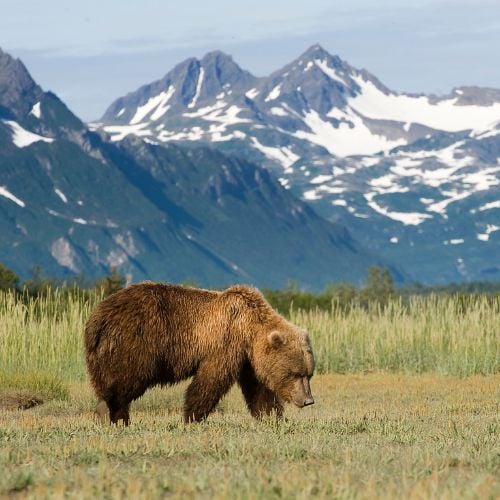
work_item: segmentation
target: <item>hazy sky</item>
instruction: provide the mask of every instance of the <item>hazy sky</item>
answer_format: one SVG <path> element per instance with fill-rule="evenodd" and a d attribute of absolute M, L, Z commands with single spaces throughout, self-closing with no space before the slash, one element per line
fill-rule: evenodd
<path fill-rule="evenodd" d="M 79 1 L 57 0 L 0 0 L 0 47 L 23 60 L 35 79 L 44 89 L 56 92 L 78 116 L 86 120 L 98 118 L 115 98 L 164 75 L 173 65 L 190 56 L 201 56 L 208 51 L 219 49 L 231 54 L 240 65 L 258 76 L 265 75 L 291 61 L 317 41 L 332 54 L 338 54 L 354 66 L 368 69 L 390 88 L 401 91 L 444 93 L 459 85 L 480 85 L 500 88 L 500 0 L 306 0 L 256 0 L 245 2 L 232 0 L 190 1 L 150 0 L 91 0 Z"/>

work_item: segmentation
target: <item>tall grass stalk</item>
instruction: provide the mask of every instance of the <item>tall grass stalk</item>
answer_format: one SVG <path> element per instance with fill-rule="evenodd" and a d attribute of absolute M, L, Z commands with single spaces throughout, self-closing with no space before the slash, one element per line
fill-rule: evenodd
<path fill-rule="evenodd" d="M 83 347 L 83 326 L 92 309 L 100 298 L 98 294 L 90 294 L 77 293 L 68 294 L 61 290 L 56 290 L 35 298 L 26 296 L 20 297 L 10 292 L 0 294 L 0 370 L 5 373 L 44 373 L 66 379 L 77 380 L 82 379 L 85 375 Z"/>
<path fill-rule="evenodd" d="M 415 297 L 407 305 L 396 299 L 384 308 L 375 306 L 368 309 L 354 307 L 346 312 L 334 306 L 330 311 L 318 310 L 308 312 L 291 310 L 290 319 L 310 332 L 317 361 L 318 372 L 337 372 L 341 373 L 380 370 L 411 373 L 428 372 L 461 376 L 498 373 L 500 369 L 500 298 L 493 299 L 479 298 L 465 307 L 456 297 Z M 69 294 L 58 290 L 39 298 L 17 297 L 10 293 L 0 293 L 0 372 L 13 374 L 35 372 L 49 374 L 65 380 L 81 380 L 85 378 L 85 367 L 83 349 L 83 326 L 91 311 L 101 297 L 97 294 Z"/>
<path fill-rule="evenodd" d="M 333 372 L 341 373 L 377 370 L 412 373 L 430 372 L 450 375 L 465 376 L 476 374 L 491 374 L 500 372 L 500 298 L 477 298 L 466 306 L 458 297 L 429 296 L 412 298 L 408 304 L 396 299 L 383 308 L 375 305 L 369 309 L 354 307 L 347 313 L 333 306 L 331 311 L 318 310 L 306 312 L 291 310 L 290 315 L 292 321 L 307 329 L 311 334 L 319 371 L 324 373 Z"/>

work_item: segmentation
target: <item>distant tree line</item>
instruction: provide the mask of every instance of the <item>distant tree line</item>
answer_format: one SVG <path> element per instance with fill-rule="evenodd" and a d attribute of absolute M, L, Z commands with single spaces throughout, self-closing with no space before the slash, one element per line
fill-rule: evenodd
<path fill-rule="evenodd" d="M 361 287 L 345 282 L 327 285 L 323 291 L 314 292 L 301 289 L 298 284 L 290 283 L 282 289 L 263 289 L 264 294 L 273 307 L 283 313 L 288 313 L 291 308 L 305 310 L 338 308 L 346 310 L 352 307 L 370 307 L 374 306 L 385 307 L 391 300 L 398 299 L 406 303 L 411 296 L 426 295 L 453 295 L 460 299 L 456 302 L 465 308 L 474 303 L 475 298 L 482 296 L 500 297 L 500 282 L 476 282 L 429 286 L 416 283 L 396 287 L 389 270 L 384 268 L 374 266 L 369 268 L 365 283 Z M 0 290 L 13 290 L 26 296 L 38 296 L 50 293 L 57 289 L 59 293 L 74 293 L 83 294 L 97 291 L 105 297 L 126 286 L 126 279 L 114 268 L 110 268 L 108 274 L 96 280 L 89 280 L 82 275 L 78 275 L 69 279 L 57 279 L 44 277 L 40 267 L 33 268 L 30 279 L 23 281 L 11 270 L 0 263 Z M 185 285 L 196 286 L 195 281 L 188 281 Z"/>
<path fill-rule="evenodd" d="M 40 296 L 48 294 L 57 289 L 69 293 L 75 292 L 77 293 L 90 292 L 94 290 L 98 290 L 105 296 L 109 295 L 123 288 L 126 284 L 126 278 L 118 272 L 116 268 L 112 267 L 107 274 L 101 278 L 94 280 L 89 280 L 83 275 L 77 275 L 68 279 L 60 278 L 52 278 L 44 276 L 40 266 L 36 266 L 32 269 L 30 278 L 23 281 L 11 270 L 0 263 L 0 291 L 6 291 L 10 290 L 19 293 L 30 296 Z"/>
<path fill-rule="evenodd" d="M 500 282 L 481 282 L 428 286 L 417 283 L 396 287 L 388 269 L 374 266 L 369 268 L 367 278 L 361 288 L 346 282 L 328 285 L 322 292 L 313 292 L 301 290 L 297 285 L 291 284 L 280 290 L 263 289 L 266 297 L 273 306 L 281 312 L 286 314 L 291 308 L 305 310 L 338 308 L 342 310 L 348 310 L 353 307 L 384 307 L 394 299 L 399 300 L 404 304 L 409 304 L 411 297 L 420 296 L 453 296 L 456 300 L 454 301 L 458 313 L 475 306 L 479 298 L 488 297 L 497 304 L 500 297 Z"/>
<path fill-rule="evenodd" d="M 398 295 L 390 271 L 384 268 L 373 266 L 368 269 L 368 275 L 364 286 L 359 288 L 352 284 L 347 282 L 327 285 L 322 292 L 314 292 L 301 290 L 298 285 L 291 283 L 285 288 L 280 290 L 264 289 L 263 291 L 266 297 L 273 306 L 281 312 L 286 313 L 291 308 L 309 310 L 317 308 L 326 309 L 337 307 L 344 309 L 351 307 L 356 304 L 366 306 L 375 303 L 383 306 Z"/>

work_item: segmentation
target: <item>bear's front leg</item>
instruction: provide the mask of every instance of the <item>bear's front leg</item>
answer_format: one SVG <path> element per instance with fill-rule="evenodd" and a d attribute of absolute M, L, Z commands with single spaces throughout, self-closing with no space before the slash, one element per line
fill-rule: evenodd
<path fill-rule="evenodd" d="M 221 399 L 228 391 L 234 382 L 234 378 L 230 373 L 226 373 L 223 368 L 223 364 L 213 359 L 201 364 L 196 374 L 190 384 L 185 394 L 184 419 L 186 423 L 202 421 L 211 413 Z"/>
<path fill-rule="evenodd" d="M 241 388 L 248 408 L 251 414 L 255 418 L 260 419 L 265 416 L 275 414 L 278 419 L 282 417 L 284 409 L 276 394 L 265 386 L 256 378 L 253 368 L 247 362 L 242 370 L 238 382 Z"/>

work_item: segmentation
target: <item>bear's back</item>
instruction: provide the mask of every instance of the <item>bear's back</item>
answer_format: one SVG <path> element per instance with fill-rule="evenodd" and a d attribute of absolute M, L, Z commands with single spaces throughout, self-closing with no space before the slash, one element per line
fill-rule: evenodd
<path fill-rule="evenodd" d="M 182 337 L 184 341 L 192 335 L 194 325 L 203 315 L 203 310 L 218 296 L 217 292 L 172 285 L 157 284 L 152 281 L 131 285 L 109 296 L 100 303 L 92 314 L 87 323 L 85 334 L 86 351 L 94 351 L 101 341 L 114 342 L 132 342 L 137 337 L 157 343 L 176 341 L 178 337 Z"/>

